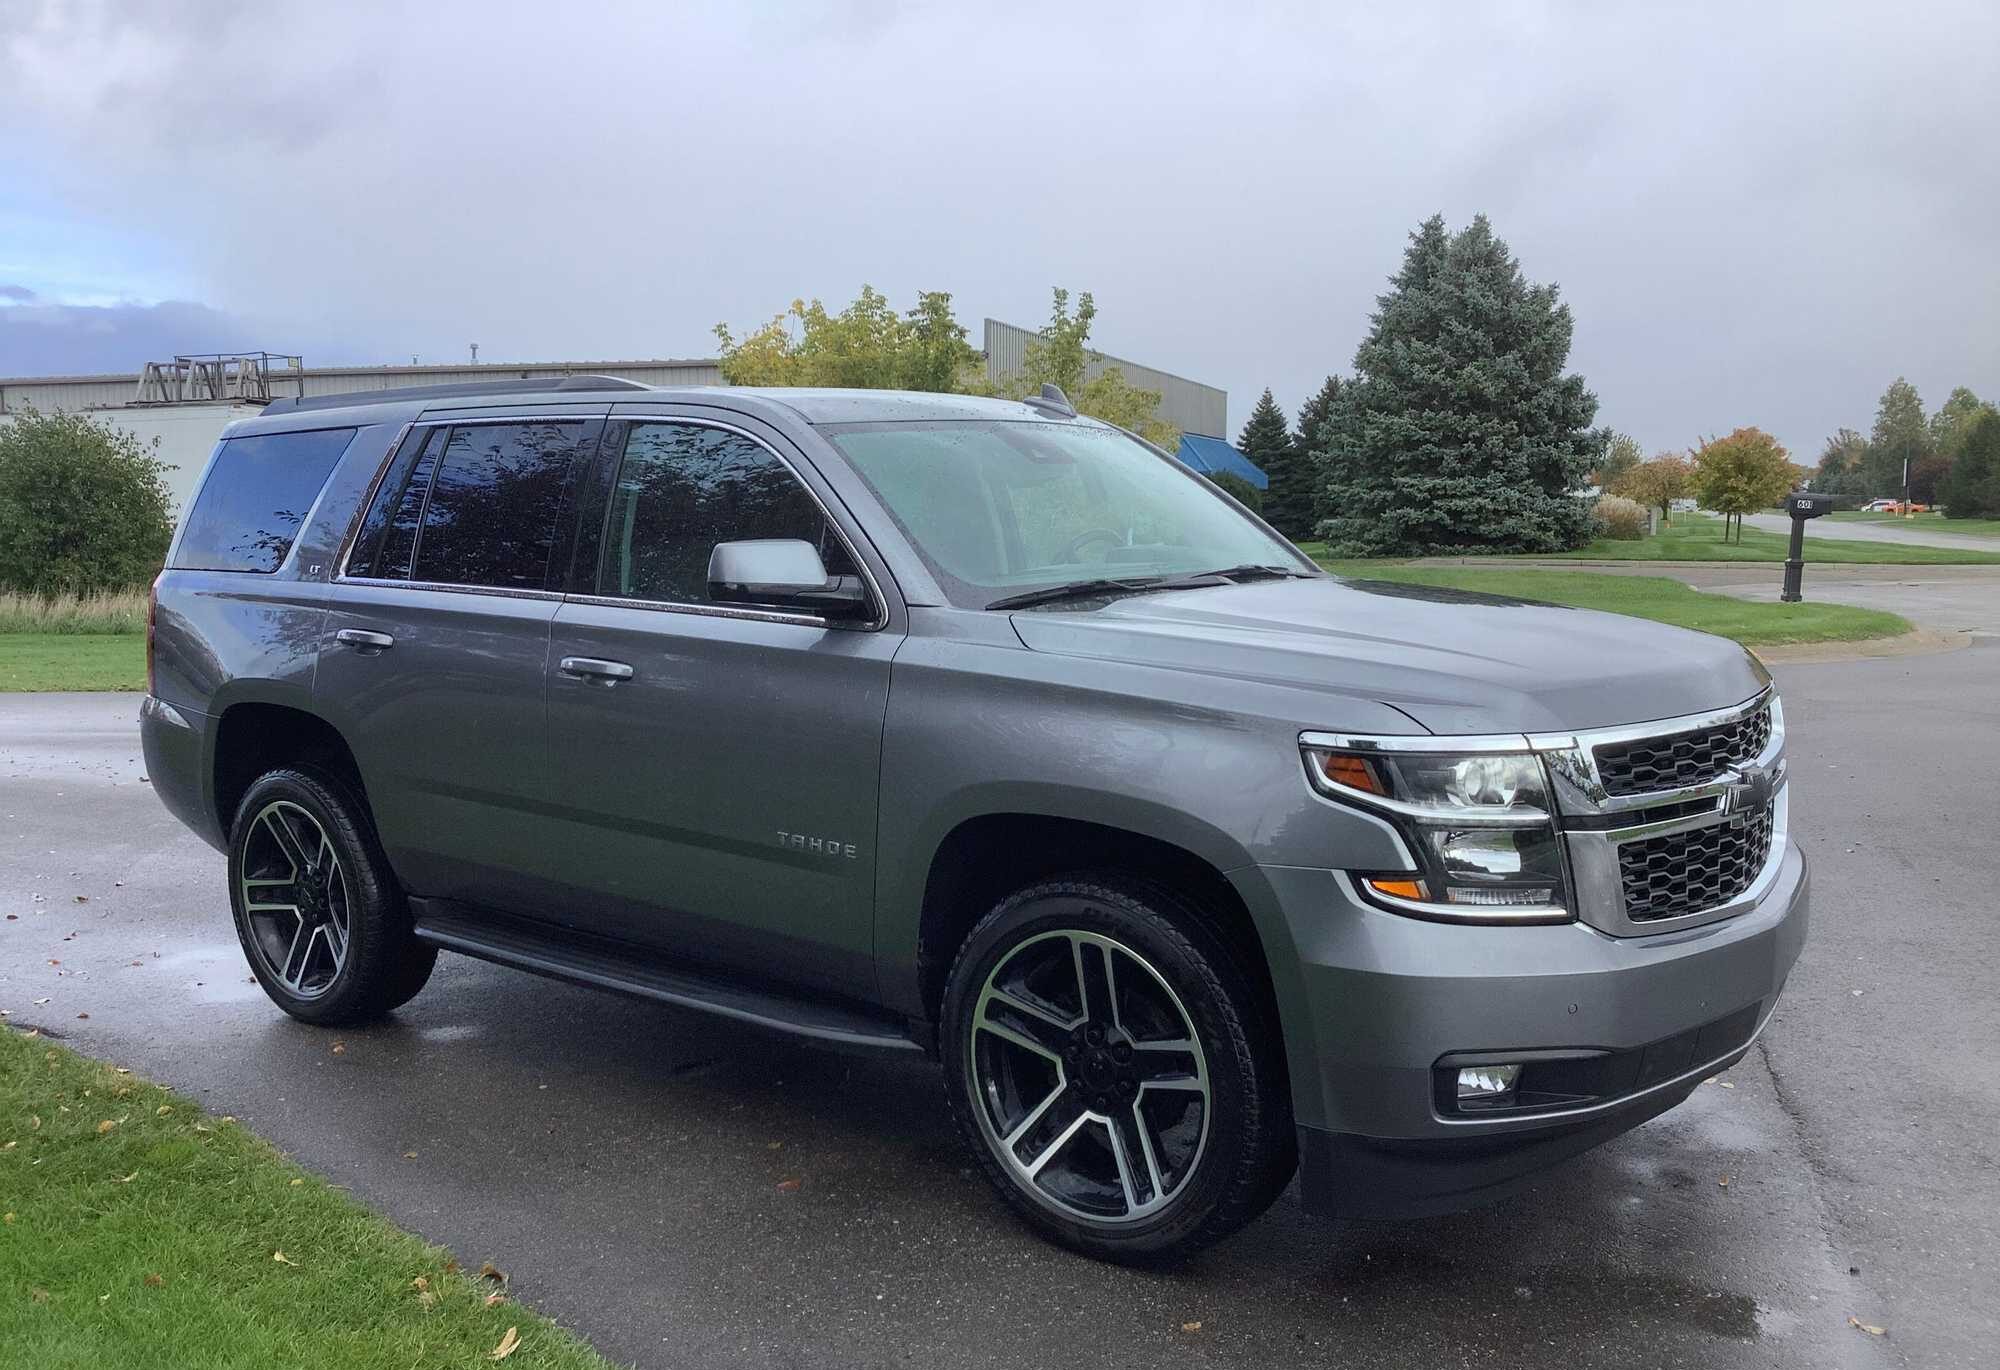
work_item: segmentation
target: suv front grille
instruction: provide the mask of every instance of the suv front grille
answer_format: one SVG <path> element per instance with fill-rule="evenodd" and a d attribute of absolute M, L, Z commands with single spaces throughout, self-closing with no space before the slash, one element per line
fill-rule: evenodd
<path fill-rule="evenodd" d="M 1743 894 L 1763 870 L 1771 850 L 1774 818 L 1772 806 L 1768 805 L 1737 826 L 1731 820 L 1678 833 L 1623 843 L 1617 848 L 1626 916 L 1634 923 L 1677 918 L 1710 910 Z"/>
<path fill-rule="evenodd" d="M 1632 796 L 1705 784 L 1731 768 L 1754 760 L 1764 751 L 1771 734 L 1771 711 L 1769 702 L 1740 720 L 1698 730 L 1596 746 L 1595 755 L 1598 772 L 1608 795 Z"/>

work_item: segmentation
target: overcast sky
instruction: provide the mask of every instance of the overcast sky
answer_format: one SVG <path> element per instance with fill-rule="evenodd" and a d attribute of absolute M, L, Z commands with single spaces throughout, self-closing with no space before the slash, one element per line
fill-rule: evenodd
<path fill-rule="evenodd" d="M 1879 393 L 1903 373 L 1934 408 L 1956 384 L 2000 396 L 2000 5 L 1991 4 L 1267 5 L 538 4 L 53 4 L 0 0 L 0 375 L 125 370 L 179 350 L 298 350 L 310 363 L 462 360 L 471 341 L 492 361 L 713 356 L 715 322 L 753 325 L 802 294 L 838 307 L 868 281 L 905 306 L 919 289 L 948 289 L 976 344 L 983 316 L 1039 325 L 1056 283 L 1096 293 L 1099 347 L 1228 389 L 1232 431 L 1267 384 L 1290 413 L 1329 371 L 1344 371 L 1412 226 L 1439 210 L 1455 228 L 1484 210 L 1534 279 L 1557 281 L 1577 320 L 1572 362 L 1600 397 L 1599 419 L 1661 450 L 1755 423 L 1810 461 L 1835 427 L 1867 428 Z"/>

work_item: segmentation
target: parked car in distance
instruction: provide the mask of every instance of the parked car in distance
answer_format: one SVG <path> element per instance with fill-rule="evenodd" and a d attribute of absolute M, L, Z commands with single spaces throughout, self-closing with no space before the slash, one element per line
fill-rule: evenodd
<path fill-rule="evenodd" d="M 1260 1213 L 1300 1171 L 1307 1206 L 1344 1216 L 1413 1216 L 1465 1206 L 1666 1110 L 1744 1053 L 1768 1020 L 1806 934 L 1808 873 L 1789 832 L 1784 715 L 1766 672 L 1735 643 L 1626 617 L 1329 574 L 1169 455 L 1074 411 L 1058 391 L 1025 401 L 834 390 L 669 390 L 582 378 L 280 402 L 223 435 L 155 585 L 142 730 L 151 780 L 166 806 L 227 857 L 228 899 L 251 970 L 277 1007 L 309 1024 L 357 1024 L 409 1002 L 443 950 L 717 1014 L 851 1050 L 934 1055 L 966 1143 L 1005 1204 L 1053 1239 L 1110 1259 L 1163 1258 L 1217 1240 Z"/>
<path fill-rule="evenodd" d="M 1922 503 L 1912 502 L 1908 504 L 1894 499 L 1876 499 L 1860 507 L 1863 512 L 1914 513 L 1930 512 L 1930 506 Z"/>

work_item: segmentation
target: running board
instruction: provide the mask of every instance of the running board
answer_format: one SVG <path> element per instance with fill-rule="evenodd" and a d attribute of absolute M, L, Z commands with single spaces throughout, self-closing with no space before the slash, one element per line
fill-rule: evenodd
<path fill-rule="evenodd" d="M 510 917 L 443 900 L 411 898 L 417 939 L 440 948 L 558 979 L 715 1014 L 766 1028 L 842 1046 L 903 1052 L 923 1052 L 900 1019 L 728 980 L 648 958 L 644 953 L 572 933 L 559 934 Z"/>

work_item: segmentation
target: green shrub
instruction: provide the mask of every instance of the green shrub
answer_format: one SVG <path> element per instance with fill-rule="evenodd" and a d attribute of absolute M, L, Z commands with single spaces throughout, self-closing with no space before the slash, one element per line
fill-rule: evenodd
<path fill-rule="evenodd" d="M 1647 508 L 1632 500 L 1614 495 L 1603 495 L 1598 498 L 1591 510 L 1591 519 L 1596 536 L 1617 541 L 1640 540 L 1646 536 L 1649 526 Z"/>
<path fill-rule="evenodd" d="M 1261 514 L 1263 505 L 1263 495 L 1248 479 L 1230 472 L 1220 472 L 1207 477 L 1220 489 L 1253 511 Z"/>
<path fill-rule="evenodd" d="M 132 435 L 77 414 L 42 415 L 26 408 L 10 424 L 0 425 L 0 587 L 40 596 L 128 590 L 145 585 L 159 570 L 173 531 L 161 461 Z"/>

